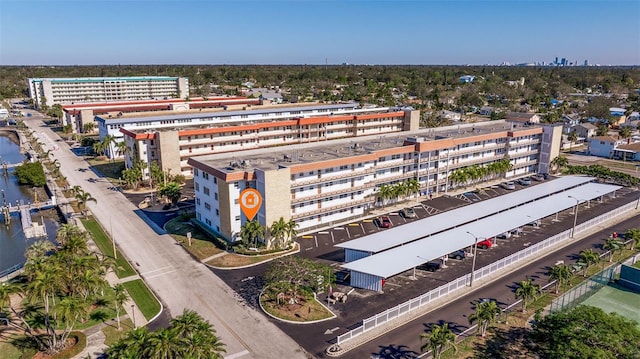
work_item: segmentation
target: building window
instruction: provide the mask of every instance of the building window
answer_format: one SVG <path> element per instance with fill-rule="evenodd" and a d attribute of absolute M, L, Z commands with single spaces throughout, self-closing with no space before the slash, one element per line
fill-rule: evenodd
<path fill-rule="evenodd" d="M 214 198 L 217 202 L 218 198 L 218 193 L 216 193 L 218 192 L 214 193 Z"/>
<path fill-rule="evenodd" d="M 235 221 L 240 221 L 240 216 L 235 216 Z"/>
<path fill-rule="evenodd" d="M 203 189 L 203 191 L 205 195 L 209 195 L 210 193 L 210 189 L 208 187 L 204 186 Z"/>
<path fill-rule="evenodd" d="M 219 216 L 219 209 L 216 209 L 216 216 Z"/>
<path fill-rule="evenodd" d="M 194 176 L 198 176 L 199 175 L 199 171 L 196 167 L 194 170 Z"/>
<path fill-rule="evenodd" d="M 201 198 L 196 198 L 196 204 L 199 205 L 201 204 L 200 199 Z"/>
<path fill-rule="evenodd" d="M 195 191 L 199 191 L 199 183 L 196 182 L 194 185 Z"/>
<path fill-rule="evenodd" d="M 207 202 L 205 202 L 204 205 L 205 209 L 210 210 L 211 210 L 211 205 Z"/>
<path fill-rule="evenodd" d="M 216 177 L 214 177 L 214 183 L 217 184 L 218 182 Z"/>

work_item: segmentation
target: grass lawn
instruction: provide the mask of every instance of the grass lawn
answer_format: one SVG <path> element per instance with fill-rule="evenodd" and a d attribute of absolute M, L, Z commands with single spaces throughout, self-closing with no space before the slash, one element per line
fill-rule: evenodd
<path fill-rule="evenodd" d="M 22 357 L 23 353 L 22 351 L 7 341 L 2 341 L 4 342 L 0 342 L 0 353 L 2 353 L 2 357 L 6 359 L 19 359 Z M 5 340 L 7 339 L 2 339 Z"/>
<path fill-rule="evenodd" d="M 231 268 L 236 267 L 240 267 L 244 266 L 258 263 L 266 261 L 275 258 L 283 256 L 285 254 L 297 251 L 299 250 L 299 245 L 296 243 L 294 248 L 291 250 L 286 252 L 272 253 L 274 254 L 256 256 L 240 255 L 233 253 L 229 253 L 206 262 L 206 264 L 216 267 Z"/>
<path fill-rule="evenodd" d="M 128 290 L 130 296 L 135 302 L 140 309 L 147 320 L 149 320 L 159 313 L 161 308 L 160 304 L 156 299 L 152 292 L 148 288 L 141 279 L 135 280 L 123 283 L 124 287 Z"/>
<path fill-rule="evenodd" d="M 189 223 L 179 217 L 169 221 L 165 224 L 165 228 L 176 241 L 180 242 L 187 251 L 200 260 L 208 258 L 216 254 L 223 252 L 223 250 L 215 246 L 215 244 L 211 241 L 207 235 Z M 186 236 L 187 232 L 192 232 L 191 246 L 189 246 L 189 242 Z"/>
<path fill-rule="evenodd" d="M 126 319 L 121 321 L 121 328 L 120 332 L 117 328 L 117 323 L 113 323 L 113 325 L 108 325 L 103 328 L 102 331 L 105 335 L 105 344 L 109 346 L 127 334 L 131 330 L 133 329 L 133 323 L 131 319 Z"/>
<path fill-rule="evenodd" d="M 114 258 L 113 244 L 96 221 L 92 219 L 81 220 L 85 227 L 91 234 L 96 244 L 104 255 L 111 258 Z M 116 274 L 119 278 L 125 278 L 136 274 L 135 270 L 131 266 L 118 249 L 117 250 L 116 266 L 115 270 Z"/>
<path fill-rule="evenodd" d="M 311 299 L 302 303 L 288 304 L 282 304 L 282 301 L 279 306 L 275 299 L 264 295 L 260 299 L 261 303 L 266 311 L 275 317 L 291 321 L 300 322 L 305 322 L 319 320 L 329 318 L 334 315 L 316 300 Z"/>
<path fill-rule="evenodd" d="M 99 160 L 94 158 L 92 159 L 88 159 L 87 161 L 91 166 L 96 171 L 113 183 L 118 183 L 120 177 L 122 172 L 125 168 L 124 160 L 121 159 L 113 161 L 107 160 Z"/>

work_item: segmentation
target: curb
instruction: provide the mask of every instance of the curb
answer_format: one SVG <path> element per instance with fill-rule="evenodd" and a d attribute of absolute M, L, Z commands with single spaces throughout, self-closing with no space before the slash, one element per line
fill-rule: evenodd
<path fill-rule="evenodd" d="M 315 292 L 314 293 L 314 301 L 318 302 L 321 305 L 333 315 L 327 318 L 313 321 L 298 322 L 284 319 L 275 316 L 271 314 L 265 310 L 260 299 L 266 289 L 266 286 L 261 292 L 259 296 L 259 305 L 261 310 L 268 316 L 276 320 L 290 324 L 299 325 L 314 324 L 319 323 L 330 320 L 334 319 L 338 316 L 336 314 L 324 305 L 324 304 L 317 300 Z"/>
<path fill-rule="evenodd" d="M 295 254 L 300 253 L 300 244 L 294 241 L 297 248 L 278 256 L 273 257 L 266 260 L 251 264 L 242 266 L 232 267 L 218 267 L 202 262 L 201 263 L 210 268 L 220 270 L 231 270 L 248 268 L 267 263 L 276 259 L 284 257 Z"/>

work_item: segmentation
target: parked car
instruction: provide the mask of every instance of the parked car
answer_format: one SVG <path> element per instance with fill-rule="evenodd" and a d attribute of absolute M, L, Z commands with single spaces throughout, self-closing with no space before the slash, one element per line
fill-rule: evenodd
<path fill-rule="evenodd" d="M 393 224 L 388 216 L 381 216 L 377 218 L 377 223 L 380 228 L 390 228 L 394 225 Z"/>
<path fill-rule="evenodd" d="M 519 184 L 525 186 L 531 185 L 531 179 L 527 177 L 523 178 L 520 178 L 518 181 Z"/>
<path fill-rule="evenodd" d="M 534 175 L 532 178 L 534 180 L 540 182 L 545 180 L 545 176 L 544 175 L 539 173 L 539 174 Z"/>
<path fill-rule="evenodd" d="M 467 253 L 463 250 L 458 250 L 456 251 L 448 254 L 449 259 L 450 258 L 453 258 L 459 260 L 466 258 Z"/>
<path fill-rule="evenodd" d="M 515 190 L 515 183 L 512 181 L 508 181 L 510 182 L 505 182 L 501 184 L 502 188 L 506 189 L 507 190 Z"/>
<path fill-rule="evenodd" d="M 490 238 L 488 239 L 486 239 L 477 243 L 477 247 L 481 249 L 486 249 L 491 248 L 493 244 Z"/>
<path fill-rule="evenodd" d="M 402 208 L 404 209 L 400 210 L 400 215 L 401 215 L 405 218 L 416 218 L 417 216 L 417 215 L 414 209 L 410 207 L 406 207 L 408 208 Z"/>
<path fill-rule="evenodd" d="M 497 236 L 497 238 L 502 239 L 506 239 L 510 238 L 512 234 L 510 230 L 509 232 L 505 232 Z"/>
<path fill-rule="evenodd" d="M 420 265 L 416 268 L 423 270 L 434 272 L 440 269 L 441 267 L 441 263 L 436 261 L 431 261 L 433 262 L 428 262 Z"/>

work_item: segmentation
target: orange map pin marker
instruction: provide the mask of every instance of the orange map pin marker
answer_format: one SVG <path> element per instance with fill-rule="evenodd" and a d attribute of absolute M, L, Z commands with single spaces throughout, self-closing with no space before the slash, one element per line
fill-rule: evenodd
<path fill-rule="evenodd" d="M 241 209 L 249 221 L 250 221 L 254 218 L 261 206 L 262 202 L 262 198 L 260 192 L 252 188 L 248 188 L 241 192 L 239 201 Z"/>

